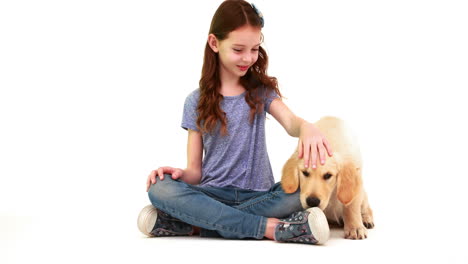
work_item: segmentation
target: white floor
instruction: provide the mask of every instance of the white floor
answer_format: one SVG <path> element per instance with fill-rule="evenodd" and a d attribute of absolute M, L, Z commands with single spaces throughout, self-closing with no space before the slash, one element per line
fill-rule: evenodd
<path fill-rule="evenodd" d="M 461 223 L 457 223 L 447 217 L 441 215 L 442 211 L 434 210 L 417 219 L 413 215 L 399 216 L 385 213 L 385 204 L 375 212 L 376 222 L 376 229 L 370 230 L 368 239 L 359 241 L 342 239 L 342 229 L 332 229 L 331 237 L 328 243 L 323 246 L 278 243 L 266 240 L 232 240 L 191 237 L 147 238 L 138 232 L 136 225 L 136 218 L 139 208 L 122 213 L 110 214 L 106 212 L 91 214 L 86 217 L 75 215 L 69 211 L 57 212 L 46 217 L 33 217 L 0 215 L 0 264 L 15 263 L 109 263 L 117 261 L 121 263 L 137 263 L 158 262 L 162 260 L 178 263 L 186 262 L 195 263 L 214 263 L 225 262 L 232 263 L 251 260 L 256 262 L 269 261 L 280 263 L 327 261 L 327 263 L 456 263 L 468 263 L 468 256 L 465 244 L 466 232 Z"/>

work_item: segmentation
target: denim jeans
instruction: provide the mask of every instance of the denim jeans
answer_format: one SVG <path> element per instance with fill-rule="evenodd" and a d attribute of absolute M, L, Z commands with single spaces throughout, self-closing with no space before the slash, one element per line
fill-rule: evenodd
<path fill-rule="evenodd" d="M 273 187 L 266 191 L 256 191 L 234 188 L 206 187 L 191 185 L 181 181 L 172 179 L 170 175 L 166 175 L 162 181 L 157 178 L 157 182 L 151 186 L 148 192 L 149 198 L 153 206 L 184 222 L 201 228 L 201 236 L 208 237 L 219 236 L 231 239 L 253 238 L 262 239 L 265 233 L 267 218 L 271 217 L 278 218 L 286 217 L 294 212 L 303 210 L 299 198 L 299 190 L 292 194 L 286 194 L 282 189 L 280 183 L 276 183 Z"/>

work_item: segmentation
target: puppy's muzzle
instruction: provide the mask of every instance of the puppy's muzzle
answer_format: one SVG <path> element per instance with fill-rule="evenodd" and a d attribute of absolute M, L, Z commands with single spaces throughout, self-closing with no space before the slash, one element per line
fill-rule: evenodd
<path fill-rule="evenodd" d="M 307 205 L 311 207 L 318 207 L 320 203 L 320 199 L 319 199 L 316 197 L 308 197 L 306 200 Z"/>

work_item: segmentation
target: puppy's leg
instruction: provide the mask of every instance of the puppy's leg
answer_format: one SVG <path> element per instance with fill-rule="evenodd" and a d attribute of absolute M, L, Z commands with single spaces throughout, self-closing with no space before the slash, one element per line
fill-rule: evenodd
<path fill-rule="evenodd" d="M 361 208 L 362 217 L 364 226 L 369 229 L 371 229 L 375 226 L 374 223 L 373 214 L 372 210 L 369 205 L 368 200 L 366 192 L 364 195 L 364 199 Z"/>
<path fill-rule="evenodd" d="M 349 205 L 344 207 L 343 213 L 344 221 L 344 226 L 345 238 L 350 239 L 363 239 L 367 238 L 367 230 L 363 223 L 361 212 L 362 197 L 356 197 Z"/>

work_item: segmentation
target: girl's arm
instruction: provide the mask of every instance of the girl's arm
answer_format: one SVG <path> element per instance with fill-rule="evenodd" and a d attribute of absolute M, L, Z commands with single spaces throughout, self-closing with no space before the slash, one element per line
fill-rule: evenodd
<path fill-rule="evenodd" d="M 193 130 L 188 129 L 188 133 L 187 156 L 187 167 L 184 171 L 183 175 L 181 177 L 182 181 L 191 184 L 196 184 L 200 183 L 201 178 L 202 174 L 202 165 L 203 149 L 203 145 L 202 136 L 200 132 Z"/>
<path fill-rule="evenodd" d="M 187 156 L 187 168 L 183 170 L 179 168 L 167 167 L 161 167 L 156 170 L 153 170 L 148 177 L 146 185 L 146 191 L 148 191 L 151 185 L 156 183 L 157 176 L 160 180 L 164 180 L 164 174 L 171 174 L 171 179 L 180 179 L 186 183 L 194 185 L 199 183 L 201 179 L 203 147 L 202 137 L 200 132 L 188 129 L 188 133 Z"/>
<path fill-rule="evenodd" d="M 329 156 L 332 156 L 332 151 L 328 142 L 321 132 L 312 124 L 297 116 L 287 107 L 281 99 L 277 98 L 270 104 L 270 114 L 280 123 L 290 136 L 295 137 L 299 137 L 298 153 L 300 158 L 304 157 L 304 163 L 305 167 L 309 167 L 311 158 L 312 168 L 316 168 L 317 160 L 319 156 L 322 166 L 325 162 L 327 151 Z"/>

